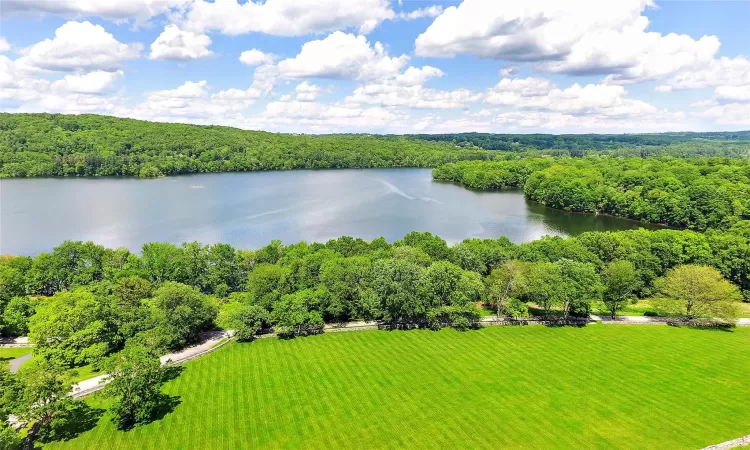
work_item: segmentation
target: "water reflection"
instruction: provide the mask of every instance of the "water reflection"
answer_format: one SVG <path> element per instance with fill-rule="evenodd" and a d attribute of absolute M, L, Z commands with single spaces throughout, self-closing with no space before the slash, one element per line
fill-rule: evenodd
<path fill-rule="evenodd" d="M 49 250 L 66 239 L 91 240 L 109 247 L 123 246 L 137 251 L 144 242 L 163 241 L 178 243 L 195 240 L 205 243 L 226 242 L 241 248 L 257 248 L 276 238 L 288 243 L 301 240 L 322 241 L 343 235 L 372 239 L 382 236 L 392 242 L 412 230 L 431 231 L 454 243 L 468 237 L 494 238 L 505 235 L 515 242 L 529 241 L 545 235 L 572 235 L 591 230 L 598 231 L 650 227 L 642 223 L 609 217 L 566 213 L 526 201 L 521 192 L 473 192 L 452 184 L 432 182 L 430 169 L 369 169 L 364 170 L 309 171 L 209 174 L 148 180 L 126 179 L 31 179 L 0 181 L 0 253 L 31 254 Z"/>

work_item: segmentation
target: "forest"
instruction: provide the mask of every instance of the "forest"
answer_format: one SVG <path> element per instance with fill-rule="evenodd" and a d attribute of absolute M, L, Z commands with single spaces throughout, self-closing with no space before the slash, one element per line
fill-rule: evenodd
<path fill-rule="evenodd" d="M 750 154 L 750 133 L 672 133 L 641 135 L 517 135 L 496 134 L 384 135 L 360 134 L 309 135 L 249 131 L 226 127 L 151 122 L 96 115 L 24 114 L 0 113 L 0 177 L 52 177 L 107 176 L 153 177 L 194 173 L 305 169 L 411 167 L 436 167 L 442 164 L 460 161 L 522 158 L 541 154 L 580 157 L 590 153 L 640 157 L 665 156 L 684 157 L 707 156 L 746 157 Z"/>
<path fill-rule="evenodd" d="M 427 142 L 401 137 L 381 137 L 370 135 L 297 135 L 241 130 L 227 127 L 158 123 L 96 115 L 0 114 L 0 177 L 130 176 L 153 177 L 193 173 L 305 169 L 401 167 L 434 167 L 443 163 L 472 159 L 489 159 L 491 152 L 473 149 L 462 149 L 448 143 Z"/>
<path fill-rule="evenodd" d="M 554 208 L 570 211 L 612 215 L 675 227 L 702 230 L 709 228 L 725 228 L 750 215 L 750 160 L 730 158 L 626 158 L 603 156 L 589 156 L 582 158 L 558 157 L 540 157 L 501 161 L 474 162 L 470 161 L 447 164 L 433 169 L 434 180 L 457 182 L 476 190 L 511 189 L 523 189 L 525 196 L 529 199 Z"/>
<path fill-rule="evenodd" d="M 216 326 L 237 330 L 240 338 L 249 339 L 270 326 L 279 334 L 297 335 L 318 330 L 323 323 L 373 319 L 397 327 L 406 325 L 437 329 L 448 325 L 462 330 L 474 326 L 484 308 L 501 316 L 528 317 L 530 310 L 542 315 L 587 316 L 595 305 L 615 313 L 636 298 L 660 298 L 676 300 L 663 308 L 687 316 L 733 316 L 724 300 L 750 300 L 750 221 L 739 221 L 726 230 L 701 233 L 685 230 L 590 232 L 571 238 L 549 237 L 518 245 L 506 239 L 468 239 L 449 247 L 443 239 L 428 232 L 413 232 L 391 244 L 380 238 L 370 242 L 345 236 L 325 242 L 284 245 L 277 240 L 255 251 L 236 249 L 226 244 L 202 245 L 196 242 L 182 244 L 154 243 L 144 244 L 139 255 L 122 248 L 110 249 L 88 242 L 68 242 L 35 257 L 5 256 L 0 262 L 0 315 L 3 335 L 28 335 L 36 343 L 35 355 L 56 361 L 68 368 L 98 363 L 133 339 L 166 352 L 196 342 L 199 332 Z M 691 311 L 676 294 L 681 277 L 704 279 L 718 291 L 719 301 Z"/>
<path fill-rule="evenodd" d="M 544 150 L 564 150 L 577 155 L 590 151 L 619 150 L 635 155 L 635 150 L 646 155 L 658 154 L 667 149 L 677 152 L 681 148 L 694 148 L 692 154 L 701 155 L 700 146 L 709 149 L 709 154 L 719 148 L 732 149 L 727 153 L 737 152 L 745 154 L 750 147 L 750 131 L 740 131 L 738 132 L 709 132 L 699 133 L 693 132 L 638 134 L 584 134 L 564 135 L 542 134 L 505 134 L 483 133 L 431 134 L 418 134 L 409 136 L 422 140 L 440 142 L 450 142 L 463 147 L 475 147 L 491 150 L 496 150 L 522 152 L 529 149 Z"/>

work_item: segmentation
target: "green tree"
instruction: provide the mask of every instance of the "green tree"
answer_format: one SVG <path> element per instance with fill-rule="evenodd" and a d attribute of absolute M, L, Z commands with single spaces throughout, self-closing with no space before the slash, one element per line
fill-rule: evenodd
<path fill-rule="evenodd" d="M 238 340 L 243 341 L 248 341 L 253 340 L 262 329 L 270 324 L 270 315 L 265 309 L 259 306 L 240 303 L 238 302 L 231 302 L 222 306 L 220 315 L 222 324 L 228 329 L 233 329 Z"/>
<path fill-rule="evenodd" d="M 610 312 L 612 318 L 615 318 L 618 310 L 630 299 L 634 292 L 638 290 L 640 280 L 632 262 L 625 260 L 618 260 L 610 263 L 605 269 L 602 275 L 604 283 L 604 291 L 603 300 Z"/>
<path fill-rule="evenodd" d="M 247 284 L 247 291 L 253 300 L 253 304 L 259 305 L 270 311 L 283 294 L 288 293 L 290 289 L 288 279 L 290 274 L 287 268 L 275 264 L 263 263 L 258 263 L 248 277 Z"/>
<path fill-rule="evenodd" d="M 24 336 L 28 334 L 29 330 L 28 325 L 30 318 L 34 315 L 38 301 L 29 297 L 24 296 L 22 297 L 14 297 L 6 306 L 2 314 L 2 333 L 11 336 Z"/>
<path fill-rule="evenodd" d="M 108 375 L 107 379 L 108 383 L 104 390 L 105 395 L 114 399 L 110 407 L 112 418 L 118 429 L 129 429 L 136 425 L 147 423 L 154 419 L 161 410 L 171 403 L 171 398 L 162 392 L 162 386 L 167 381 L 170 370 L 169 364 L 162 365 L 158 355 L 154 349 L 135 344 L 126 346 L 124 350 L 110 357 L 106 365 Z"/>
<path fill-rule="evenodd" d="M 123 345 L 125 338 L 121 333 L 116 320 L 116 313 L 113 303 L 110 299 L 99 297 L 83 288 L 71 291 L 58 293 L 38 305 L 28 324 L 30 338 L 35 344 L 35 355 L 62 367 L 72 367 L 99 362 L 102 358 Z"/>
<path fill-rule="evenodd" d="M 563 259 L 555 263 L 560 269 L 561 282 L 558 288 L 560 295 L 561 305 L 563 312 L 566 316 L 571 313 L 578 316 L 588 316 L 592 302 L 601 300 L 603 288 L 600 276 L 595 272 L 595 267 L 591 264 Z"/>
<path fill-rule="evenodd" d="M 46 364 L 39 364 L 21 372 L 19 379 L 20 390 L 13 411 L 20 422 L 29 426 L 28 432 L 24 441 L 24 449 L 32 449 L 38 437 L 54 437 L 56 421 L 66 422 L 69 416 L 81 408 L 86 408 L 86 405 L 68 395 L 72 385 L 64 380 L 62 368 Z"/>
<path fill-rule="evenodd" d="M 520 313 L 523 315 L 523 310 L 519 311 L 519 306 L 513 301 L 514 311 L 509 308 L 509 303 L 512 299 L 516 299 L 525 292 L 527 280 L 526 275 L 526 265 L 520 261 L 514 260 L 507 260 L 498 268 L 493 270 L 485 280 L 486 294 L 488 303 L 495 307 L 497 316 L 499 317 L 505 314 Z"/>
<path fill-rule="evenodd" d="M 717 269 L 711 267 L 695 265 L 683 265 L 670 270 L 661 284 L 659 290 L 661 297 L 655 300 L 655 306 L 668 312 L 680 315 L 688 319 L 706 316 L 724 318 L 731 318 L 736 316 L 736 307 L 741 297 L 738 288 L 727 281 Z"/>
<path fill-rule="evenodd" d="M 195 342 L 199 339 L 200 332 L 212 326 L 217 314 L 215 306 L 210 303 L 207 297 L 194 287 L 174 282 L 164 282 L 161 287 L 154 292 L 154 297 L 146 302 L 151 310 L 151 319 L 154 327 L 149 331 L 152 342 L 156 347 L 168 350 L 176 350 Z"/>
<path fill-rule="evenodd" d="M 531 263 L 527 266 L 525 295 L 527 299 L 541 306 L 547 316 L 551 315 L 554 307 L 560 305 L 562 301 L 562 294 L 559 288 L 563 281 L 560 266 L 555 264 L 543 262 Z"/>
<path fill-rule="evenodd" d="M 384 320 L 393 324 L 397 324 L 401 322 L 420 322 L 425 318 L 426 308 L 420 297 L 419 286 L 424 268 L 402 259 L 393 259 L 391 260 L 378 260 L 373 267 L 374 280 L 373 289 L 378 296 L 380 300 Z"/>
<path fill-rule="evenodd" d="M 315 331 L 323 326 L 323 318 L 318 309 L 321 301 L 322 292 L 308 289 L 282 296 L 280 300 L 274 304 L 271 319 L 274 325 L 275 331 L 280 335 L 285 336 L 300 335 Z"/>

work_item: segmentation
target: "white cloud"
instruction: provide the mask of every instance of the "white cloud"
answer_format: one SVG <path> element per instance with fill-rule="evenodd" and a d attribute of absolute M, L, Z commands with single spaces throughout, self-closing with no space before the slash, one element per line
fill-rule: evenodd
<path fill-rule="evenodd" d="M 159 59 L 182 60 L 197 59 L 207 57 L 213 54 L 207 47 L 211 44 L 211 40 L 207 35 L 181 30 L 176 24 L 166 25 L 163 31 L 151 45 L 150 59 Z"/>
<path fill-rule="evenodd" d="M 296 99 L 297 101 L 308 102 L 316 101 L 326 90 L 316 85 L 308 83 L 306 80 L 295 87 Z"/>
<path fill-rule="evenodd" d="M 144 102 L 129 110 L 125 111 L 125 115 L 136 118 L 159 121 L 172 121 L 196 123 L 225 123 L 241 119 L 241 112 L 250 106 L 264 93 L 252 87 L 246 90 L 230 89 L 211 94 L 211 88 L 206 80 L 196 82 L 188 81 L 174 89 L 155 91 L 149 94 Z"/>
<path fill-rule="evenodd" d="M 611 83 L 627 83 L 658 79 L 683 70 L 692 70 L 710 62 L 720 47 L 719 39 L 715 36 L 704 36 L 696 41 L 689 36 L 671 33 L 667 35 L 644 31 L 649 21 L 641 16 L 634 26 L 627 27 L 621 30 L 599 30 L 586 34 L 570 48 L 570 52 L 560 61 L 545 62 L 538 65 L 537 70 L 575 74 L 604 73 L 612 73 L 606 80 Z"/>
<path fill-rule="evenodd" d="M 242 52 L 239 58 L 239 61 L 246 65 L 251 66 L 255 66 L 266 63 L 272 63 L 274 59 L 273 55 L 269 53 L 265 53 L 257 49 L 253 48 L 253 49 Z"/>
<path fill-rule="evenodd" d="M 142 47 L 140 43 L 125 44 L 118 41 L 100 25 L 94 25 L 89 22 L 80 22 L 70 21 L 57 28 L 54 39 L 47 39 L 21 50 L 22 58 L 19 59 L 19 64 L 34 68 L 57 71 L 92 70 L 113 71 L 119 69 L 121 60 L 138 58 Z"/>
<path fill-rule="evenodd" d="M 396 75 L 409 60 L 408 56 L 390 57 L 382 44 L 378 42 L 371 46 L 365 36 L 357 36 L 337 31 L 321 40 L 310 41 L 304 44 L 299 54 L 294 58 L 282 60 L 278 64 L 279 76 L 286 78 L 317 78 L 364 80 L 372 80 Z"/>
<path fill-rule="evenodd" d="M 620 0 L 616 1 L 582 0 L 563 2 L 556 0 L 529 0 L 522 2 L 507 0 L 464 0 L 459 6 L 447 8 L 415 42 L 417 56 L 453 57 L 458 54 L 472 54 L 480 57 L 516 61 L 537 62 L 536 70 L 574 74 L 612 74 L 608 82 L 626 83 L 660 78 L 687 68 L 695 68 L 711 60 L 718 50 L 719 40 L 714 36 L 705 36 L 698 40 L 686 35 L 647 32 L 648 18 L 641 13 L 652 4 L 652 0 Z"/>
<path fill-rule="evenodd" d="M 716 99 L 721 102 L 750 102 L 750 84 L 742 86 L 719 86 L 714 91 Z"/>
<path fill-rule="evenodd" d="M 193 0 L 58 0 L 54 1 L 46 0 L 3 0 L 3 15 L 9 16 L 18 14 L 25 15 L 53 14 L 69 18 L 88 17 L 101 17 L 118 22 L 135 19 L 136 23 L 141 23 L 152 17 L 168 12 L 175 8 L 183 8 Z"/>
<path fill-rule="evenodd" d="M 407 86 L 411 86 L 424 84 L 428 80 L 432 78 L 439 78 L 444 76 L 444 72 L 437 68 L 430 66 L 423 66 L 422 68 L 412 67 L 407 68 L 405 72 L 396 76 L 395 80 L 396 84 Z"/>
<path fill-rule="evenodd" d="M 52 90 L 62 91 L 71 93 L 88 94 L 100 94 L 112 88 L 116 81 L 124 75 L 123 71 L 110 72 L 100 71 L 96 71 L 85 74 L 81 74 L 67 75 L 62 79 L 53 82 L 51 86 Z"/>
<path fill-rule="evenodd" d="M 0 102 L 3 110 L 17 112 L 106 113 L 113 113 L 120 98 L 101 95 L 105 91 L 111 87 L 115 79 L 122 76 L 122 72 L 95 72 L 91 74 L 69 75 L 62 79 L 51 83 L 47 80 L 34 78 L 30 72 L 18 67 L 19 65 L 4 56 L 0 56 Z"/>
<path fill-rule="evenodd" d="M 622 0 L 614 2 L 603 2 L 596 0 L 580 0 L 573 2 L 561 2 L 554 0 L 529 0 L 522 2 L 507 0 L 486 1 L 482 0 L 465 0 L 457 7 L 449 7 L 416 39 L 416 53 L 420 56 L 452 56 L 463 53 L 475 54 L 481 57 L 520 61 L 533 61 L 558 59 L 569 53 L 570 47 L 587 34 L 604 29 L 620 30 L 638 20 L 640 13 L 649 2 L 645 0 Z"/>
<path fill-rule="evenodd" d="M 401 12 L 397 14 L 395 18 L 399 20 L 414 20 L 424 18 L 433 18 L 439 16 L 443 11 L 443 7 L 439 5 L 432 5 L 432 6 L 421 8 L 408 12 Z"/>
<path fill-rule="evenodd" d="M 4 37 L 0 36 L 0 53 L 6 52 L 6 51 L 10 50 L 11 47 L 10 46 L 6 39 Z"/>
<path fill-rule="evenodd" d="M 564 133 L 570 132 L 574 133 L 589 132 L 608 133 L 615 132 L 672 131 L 685 128 L 685 115 L 681 113 L 671 113 L 663 112 L 641 117 L 627 117 L 594 115 L 584 116 L 555 112 L 534 111 L 502 112 L 492 119 L 493 128 L 502 130 L 541 131 Z"/>
<path fill-rule="evenodd" d="M 520 69 L 516 66 L 508 66 L 504 67 L 499 70 L 499 74 L 503 77 L 515 76 L 516 75 L 520 73 Z"/>
<path fill-rule="evenodd" d="M 353 104 L 362 104 L 379 105 L 387 107 L 404 107 L 418 109 L 441 109 L 462 108 L 468 103 L 475 102 L 481 99 L 482 95 L 466 89 L 459 89 L 451 91 L 436 90 L 424 87 L 420 85 L 405 86 L 389 82 L 370 84 L 356 88 L 352 94 L 346 98 L 346 103 Z"/>
<path fill-rule="evenodd" d="M 658 113 L 657 107 L 643 101 L 626 98 L 627 93 L 624 87 L 619 85 L 591 84 L 583 86 L 576 84 L 564 89 L 558 88 L 548 80 L 539 78 L 511 79 L 506 79 L 501 80 L 494 88 L 490 89 L 486 97 L 486 101 L 491 104 L 560 112 L 570 114 L 594 114 L 604 116 L 634 116 Z"/>
<path fill-rule="evenodd" d="M 343 2 L 339 0 L 276 0 L 256 1 L 250 0 L 241 4 L 236 0 L 219 0 L 212 2 L 201 0 L 195 0 L 187 17 L 186 26 L 196 31 L 216 30 L 225 34 L 234 35 L 257 32 L 280 36 L 299 36 L 312 33 L 318 33 L 351 28 L 358 28 L 360 32 L 365 34 L 371 31 L 384 21 L 395 17 L 395 12 L 391 9 L 389 0 L 360 0 Z"/>
<path fill-rule="evenodd" d="M 750 60 L 742 56 L 734 58 L 723 57 L 712 60 L 696 69 L 682 72 L 667 80 L 657 87 L 660 91 L 665 92 L 687 89 L 697 89 L 709 87 L 726 86 L 735 86 L 750 85 Z"/>
<path fill-rule="evenodd" d="M 716 124 L 724 125 L 743 126 L 750 126 L 750 103 L 727 103 L 729 104 L 716 105 L 700 113 L 699 116 L 713 119 Z"/>
<path fill-rule="evenodd" d="M 294 129 L 298 130 L 302 127 L 319 132 L 328 132 L 346 130 L 358 131 L 369 130 L 379 130 L 405 127 L 408 116 L 385 108 L 374 107 L 370 108 L 361 108 L 357 106 L 294 101 L 288 102 L 269 102 L 261 116 L 253 119 L 256 126 L 278 129 L 291 125 Z"/>

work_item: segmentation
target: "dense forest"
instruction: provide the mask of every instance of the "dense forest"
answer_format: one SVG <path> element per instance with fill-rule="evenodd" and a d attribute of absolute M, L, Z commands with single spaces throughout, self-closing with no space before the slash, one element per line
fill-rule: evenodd
<path fill-rule="evenodd" d="M 443 165 L 433 170 L 433 179 L 460 183 L 470 188 L 482 190 L 513 188 L 522 188 L 527 198 L 551 207 L 570 211 L 608 214 L 681 228 L 704 230 L 708 228 L 725 228 L 750 214 L 750 161 L 745 159 L 719 158 L 625 158 L 590 156 L 582 158 L 526 158 L 506 161 L 464 162 Z"/>
<path fill-rule="evenodd" d="M 745 157 L 750 155 L 750 133 L 671 133 L 647 135 L 526 135 L 482 134 L 409 135 L 405 136 L 356 134 L 318 135 L 283 134 L 241 130 L 227 127 L 158 123 L 96 115 L 26 114 L 0 114 L 0 177 L 117 176 L 152 177 L 192 173 L 303 169 L 395 167 L 432 167 L 456 161 L 520 158 L 531 155 L 580 156 L 593 152 L 624 156 L 674 156 L 678 157 L 711 156 Z"/>
<path fill-rule="evenodd" d="M 448 134 L 418 134 L 409 136 L 420 140 L 440 142 L 450 142 L 463 147 L 474 147 L 491 150 L 522 152 L 532 149 L 537 150 L 563 150 L 573 155 L 581 155 L 590 151 L 615 150 L 634 155 L 648 156 L 662 154 L 679 154 L 681 150 L 692 155 L 743 154 L 747 156 L 750 149 L 750 131 L 741 131 L 737 132 L 710 132 L 698 133 L 692 132 L 641 134 L 577 134 L 573 135 L 527 134 L 466 133 Z"/>
<path fill-rule="evenodd" d="M 35 257 L 4 257 L 0 262 L 0 324 L 5 335 L 29 335 L 36 344 L 34 354 L 67 367 L 96 364 L 134 340 L 164 351 L 178 349 L 197 340 L 199 331 L 218 326 L 237 330 L 241 339 L 249 339 L 268 326 L 283 334 L 296 335 L 318 329 L 325 322 L 339 322 L 357 319 L 378 320 L 396 327 L 405 324 L 434 328 L 452 326 L 461 329 L 471 327 L 479 319 L 481 303 L 500 315 L 526 317 L 532 304 L 545 315 L 587 316 L 592 307 L 603 302 L 613 314 L 633 298 L 669 296 L 678 288 L 663 289 L 684 270 L 691 279 L 707 278 L 705 285 L 717 284 L 720 308 L 704 308 L 699 314 L 731 316 L 726 301 L 739 301 L 741 292 L 750 295 L 750 221 L 741 221 L 728 230 L 702 233 L 664 229 L 656 231 L 589 232 L 572 238 L 547 237 L 517 246 L 506 239 L 467 239 L 450 247 L 439 237 L 426 232 L 413 232 L 391 245 L 382 238 L 370 242 L 345 236 L 323 244 L 302 242 L 286 246 L 277 241 L 255 251 L 236 249 L 226 244 L 204 245 L 194 242 L 177 246 L 165 243 L 144 244 L 140 256 L 123 249 L 108 249 L 90 242 L 68 242 Z M 673 311 L 689 316 L 692 309 L 678 302 Z"/>
<path fill-rule="evenodd" d="M 96 115 L 0 114 L 0 177 L 101 176 L 129 176 L 150 177 L 191 173 L 302 169 L 397 167 L 434 167 L 443 163 L 461 160 L 491 158 L 491 152 L 463 149 L 447 143 L 432 143 L 401 137 L 381 137 L 369 135 L 294 135 L 242 130 L 226 127 L 157 123 Z"/>

